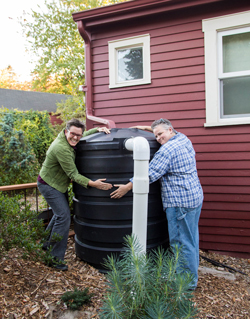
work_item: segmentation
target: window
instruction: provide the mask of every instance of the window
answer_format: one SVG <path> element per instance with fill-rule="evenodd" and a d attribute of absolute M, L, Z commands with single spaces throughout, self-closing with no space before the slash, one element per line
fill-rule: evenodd
<path fill-rule="evenodd" d="M 139 85 L 151 83 L 150 58 L 150 36 L 148 34 L 144 35 L 135 37 L 112 41 L 109 42 L 109 77 L 110 83 L 109 87 L 112 88 L 128 86 Z"/>
<path fill-rule="evenodd" d="M 206 121 L 205 126 L 248 124 L 250 123 L 250 30 L 250 11 L 232 15 L 224 16 L 211 19 L 203 20 L 203 28 L 205 40 L 205 59 L 206 91 Z"/>

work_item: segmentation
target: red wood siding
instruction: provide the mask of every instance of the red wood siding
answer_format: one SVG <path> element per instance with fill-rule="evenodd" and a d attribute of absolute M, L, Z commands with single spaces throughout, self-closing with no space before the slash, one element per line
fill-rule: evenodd
<path fill-rule="evenodd" d="M 197 164 L 199 176 L 204 190 L 204 202 L 200 222 L 200 248 L 226 252 L 230 254 L 239 254 L 246 257 L 250 257 L 250 130 L 249 125 L 241 125 L 205 128 L 205 95 L 204 36 L 202 32 L 202 19 L 241 11 L 250 10 L 250 5 L 244 1 L 240 1 L 229 7 L 212 5 L 205 10 L 199 12 L 194 10 L 164 15 L 135 22 L 131 21 L 110 27 L 101 27 L 92 33 L 93 104 L 95 117 L 103 117 L 115 121 L 118 127 L 129 127 L 133 125 L 149 125 L 153 120 L 161 117 L 168 118 L 173 124 L 175 128 L 188 136 L 192 141 L 197 154 Z M 151 70 L 152 84 L 122 88 L 109 89 L 108 48 L 108 41 L 139 35 L 150 33 L 151 49 Z"/>

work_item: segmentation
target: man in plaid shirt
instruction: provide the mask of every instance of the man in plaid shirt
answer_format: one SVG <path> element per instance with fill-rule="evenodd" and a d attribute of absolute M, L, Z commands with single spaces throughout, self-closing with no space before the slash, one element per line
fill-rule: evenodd
<path fill-rule="evenodd" d="M 185 268 L 189 270 L 193 276 L 193 280 L 189 289 L 196 289 L 198 278 L 199 254 L 199 234 L 198 225 L 203 199 L 203 191 L 198 177 L 196 165 L 195 154 L 191 141 L 182 133 L 175 131 L 170 121 L 162 119 L 153 122 L 151 126 L 137 126 L 137 128 L 146 130 L 153 131 L 157 141 L 161 144 L 160 148 L 155 154 L 149 165 L 149 182 L 152 183 L 159 179 L 161 184 L 161 192 L 163 207 L 166 212 L 168 223 L 169 238 L 171 248 L 175 245 L 182 246 L 183 255 L 186 263 Z M 132 187 L 132 179 L 127 185 L 113 185 L 120 187 L 110 194 L 112 198 L 119 198 L 125 195 Z"/>

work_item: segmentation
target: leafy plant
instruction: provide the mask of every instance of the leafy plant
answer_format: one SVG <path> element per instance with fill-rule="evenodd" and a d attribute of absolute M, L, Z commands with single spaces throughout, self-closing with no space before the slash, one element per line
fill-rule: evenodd
<path fill-rule="evenodd" d="M 43 225 L 43 221 L 37 218 L 37 213 L 31 210 L 29 205 L 26 206 L 22 199 L 21 195 L 16 195 L 12 197 L 6 195 L 0 192 L 0 258 L 4 256 L 11 248 L 19 248 L 23 250 L 23 257 L 28 257 L 37 260 L 44 260 L 47 258 L 45 253 L 41 247 L 40 241 L 44 239 L 47 235 Z"/>
<path fill-rule="evenodd" d="M 38 169 L 38 164 L 37 160 L 28 140 L 25 135 L 23 131 L 15 129 L 14 124 L 14 119 L 13 114 L 9 113 L 5 113 L 3 117 L 2 122 L 0 122 L 0 156 L 1 160 L 0 177 L 0 185 L 7 185 L 34 182 L 36 178 Z"/>
<path fill-rule="evenodd" d="M 65 293 L 61 296 L 62 301 L 72 310 L 77 310 L 85 304 L 89 302 L 90 302 L 91 298 L 93 295 L 93 293 L 89 294 L 88 292 L 88 288 L 86 288 L 82 291 L 75 288 L 75 290 L 73 291 L 69 291 Z"/>
<path fill-rule="evenodd" d="M 60 125 L 56 125 L 56 128 L 57 132 L 61 131 L 65 126 L 67 121 L 73 118 L 77 118 L 82 121 L 85 121 L 86 116 L 85 115 L 85 107 L 83 102 L 83 98 L 82 94 L 78 94 L 80 95 L 72 96 L 65 101 L 59 102 L 57 103 L 57 107 L 56 114 L 59 114 L 59 118 L 64 122 Z"/>
<path fill-rule="evenodd" d="M 129 319 L 136 318 L 140 319 L 145 318 L 160 319 L 195 318 L 197 311 L 192 300 L 193 295 L 189 288 L 192 281 L 192 275 L 186 272 L 180 272 L 183 268 L 184 262 L 180 249 L 176 246 L 174 250 L 170 251 L 165 251 L 159 248 L 148 255 L 142 252 L 142 248 L 137 239 L 133 236 L 127 236 L 125 239 L 125 247 L 121 254 L 120 259 L 110 255 L 105 261 L 105 266 L 109 271 L 107 275 L 108 281 L 108 287 L 100 314 L 100 319 Z M 178 273 L 175 272 L 178 267 Z"/>

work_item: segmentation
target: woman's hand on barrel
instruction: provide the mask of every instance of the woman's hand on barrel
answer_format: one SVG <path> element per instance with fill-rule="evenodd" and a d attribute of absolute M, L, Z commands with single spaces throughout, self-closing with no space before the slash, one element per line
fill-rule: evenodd
<path fill-rule="evenodd" d="M 113 186 L 113 185 L 109 183 L 105 183 L 103 182 L 107 179 L 99 179 L 95 181 L 90 180 L 88 184 L 88 186 L 94 187 L 101 190 L 108 190 L 112 188 Z"/>
<path fill-rule="evenodd" d="M 115 191 L 110 194 L 111 198 L 117 199 L 123 197 L 127 192 L 131 190 L 133 185 L 132 182 L 128 182 L 130 183 L 123 185 L 125 184 L 118 184 L 114 185 L 114 187 L 118 187 Z"/>
<path fill-rule="evenodd" d="M 110 130 L 108 128 L 104 127 L 99 127 L 101 128 L 97 128 L 98 132 L 103 132 L 107 134 L 110 134 Z"/>

